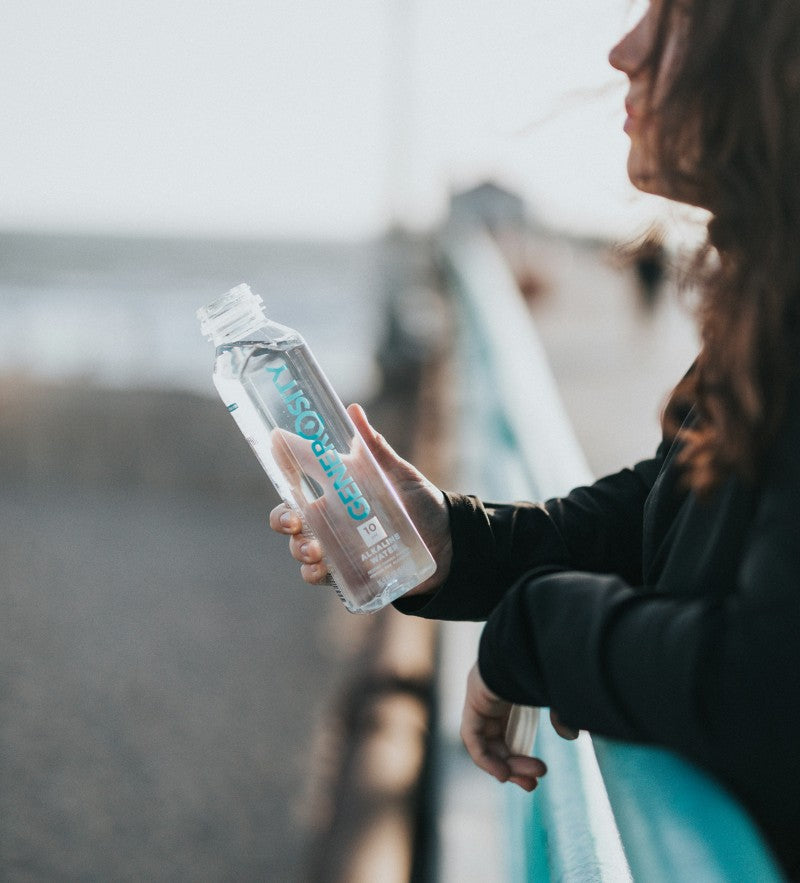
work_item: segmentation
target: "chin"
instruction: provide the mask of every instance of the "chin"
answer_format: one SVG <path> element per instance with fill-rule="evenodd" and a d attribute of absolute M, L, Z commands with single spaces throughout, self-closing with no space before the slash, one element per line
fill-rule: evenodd
<path fill-rule="evenodd" d="M 645 151 L 640 143 L 632 142 L 627 164 L 627 172 L 632 185 L 642 192 L 708 210 L 710 206 L 708 195 L 697 183 L 697 175 L 692 175 L 688 169 L 681 169 L 675 176 L 666 176 L 653 157 L 651 151 Z"/>
<path fill-rule="evenodd" d="M 627 163 L 627 174 L 634 187 L 643 192 L 652 195 L 665 196 L 662 178 L 652 160 L 642 156 L 642 151 L 632 144 Z"/>
<path fill-rule="evenodd" d="M 658 181 L 655 175 L 649 173 L 645 173 L 637 169 L 628 171 L 628 177 L 635 188 L 644 193 L 651 195 L 666 196 L 662 189 L 658 186 Z"/>

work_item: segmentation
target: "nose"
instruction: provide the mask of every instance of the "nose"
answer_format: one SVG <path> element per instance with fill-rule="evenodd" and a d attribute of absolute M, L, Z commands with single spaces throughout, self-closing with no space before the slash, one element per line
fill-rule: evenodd
<path fill-rule="evenodd" d="M 625 39 L 624 37 L 610 50 L 608 58 L 609 64 L 614 68 L 623 72 L 625 72 L 624 61 L 623 46 Z"/>
<path fill-rule="evenodd" d="M 630 39 L 632 32 L 621 39 L 611 50 L 608 57 L 609 62 L 612 67 L 624 73 L 631 74 L 633 67 L 630 63 L 630 54 L 628 50 Z"/>
<path fill-rule="evenodd" d="M 608 57 L 610 65 L 630 77 L 643 63 L 646 51 L 646 37 L 645 32 L 647 25 L 647 13 L 611 50 Z"/>

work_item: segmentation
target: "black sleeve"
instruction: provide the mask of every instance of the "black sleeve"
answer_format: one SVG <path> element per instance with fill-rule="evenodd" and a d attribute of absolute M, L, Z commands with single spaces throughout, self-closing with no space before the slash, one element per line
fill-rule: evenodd
<path fill-rule="evenodd" d="M 616 575 L 633 584 L 639 584 L 642 579 L 643 524 L 645 503 L 663 465 L 670 443 L 664 440 L 654 458 L 640 462 L 635 466 L 599 480 L 589 487 L 576 488 L 568 496 L 547 501 L 545 507 L 553 523 L 566 546 L 570 569 Z"/>
<path fill-rule="evenodd" d="M 762 795 L 766 813 L 800 798 L 797 732 L 800 722 L 800 413 L 798 407 L 769 458 L 753 518 L 728 593 L 711 597 L 681 597 L 633 590 L 621 577 L 572 571 L 535 572 L 520 580 L 496 607 L 483 631 L 478 664 L 488 686 L 504 698 L 521 704 L 553 706 L 567 724 L 614 737 L 656 742 L 679 751 L 721 775 L 741 795 Z"/>
<path fill-rule="evenodd" d="M 663 442 L 655 457 L 588 486 L 575 489 L 568 496 L 539 504 L 528 503 L 502 504 L 484 502 L 472 496 L 445 494 L 449 508 L 453 547 L 453 561 L 447 581 L 434 595 L 401 599 L 394 604 L 401 612 L 430 618 L 456 620 L 484 620 L 511 587 L 525 572 L 544 566 L 616 573 L 631 581 L 640 580 L 644 503 L 663 463 L 667 444 Z"/>

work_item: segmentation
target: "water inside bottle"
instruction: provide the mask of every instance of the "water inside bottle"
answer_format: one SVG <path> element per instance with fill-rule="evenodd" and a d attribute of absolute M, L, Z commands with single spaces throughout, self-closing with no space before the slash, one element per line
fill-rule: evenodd
<path fill-rule="evenodd" d="M 217 348 L 215 381 L 224 400 L 232 398 L 231 381 L 242 390 L 253 416 L 232 412 L 282 497 L 297 509 L 326 552 L 326 563 L 349 610 L 360 612 L 375 611 L 433 574 L 435 565 L 398 498 L 342 407 L 324 407 L 324 403 L 339 401 L 302 338 L 289 336 L 277 341 L 225 344 Z"/>

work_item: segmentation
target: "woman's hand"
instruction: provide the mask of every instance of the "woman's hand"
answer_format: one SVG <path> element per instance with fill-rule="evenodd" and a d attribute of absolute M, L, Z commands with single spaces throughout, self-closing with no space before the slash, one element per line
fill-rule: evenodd
<path fill-rule="evenodd" d="M 476 765 L 502 782 L 510 781 L 529 792 L 536 788 L 539 779 L 548 769 L 540 759 L 524 755 L 512 755 L 506 740 L 506 730 L 512 705 L 492 692 L 483 680 L 476 664 L 469 673 L 467 684 L 467 692 L 462 716 L 461 737 L 472 759 Z"/>
<path fill-rule="evenodd" d="M 431 592 L 444 582 L 449 571 L 452 558 L 452 545 L 447 508 L 443 494 L 412 465 L 398 456 L 381 435 L 373 429 L 360 405 L 349 405 L 348 412 L 360 435 L 396 490 L 404 506 L 437 564 L 437 570 L 428 580 L 411 590 L 408 595 L 423 594 Z M 302 534 L 303 524 L 298 514 L 282 502 L 270 512 L 269 526 L 277 532 L 289 536 L 290 553 L 301 565 L 301 577 L 309 584 L 325 583 L 327 573 L 323 549 L 318 540 L 309 538 Z"/>

